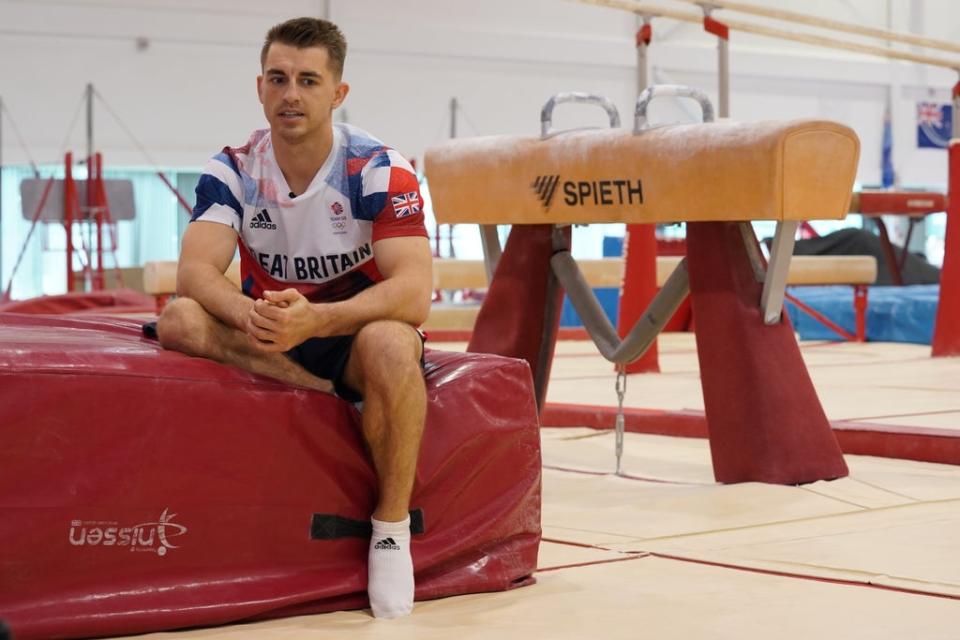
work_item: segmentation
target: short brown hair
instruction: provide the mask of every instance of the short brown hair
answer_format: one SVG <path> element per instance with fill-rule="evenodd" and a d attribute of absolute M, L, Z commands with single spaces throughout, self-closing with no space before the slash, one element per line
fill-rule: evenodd
<path fill-rule="evenodd" d="M 261 52 L 261 66 L 264 65 L 270 45 L 275 42 L 285 44 L 299 48 L 318 47 L 325 47 L 328 53 L 330 67 L 338 78 L 342 76 L 347 47 L 347 43 L 340 29 L 333 23 L 323 19 L 307 17 L 301 17 L 288 20 L 274 26 L 267 32 Z"/>

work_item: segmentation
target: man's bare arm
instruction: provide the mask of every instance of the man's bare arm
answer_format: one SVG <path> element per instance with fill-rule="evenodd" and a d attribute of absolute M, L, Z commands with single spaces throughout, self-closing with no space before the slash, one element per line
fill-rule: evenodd
<path fill-rule="evenodd" d="M 237 233 L 232 227 L 212 222 L 199 221 L 189 224 L 183 238 L 177 273 L 177 295 L 191 298 L 199 303 L 211 314 L 229 326 L 242 330 L 247 329 L 249 312 L 253 303 L 224 275 L 234 256 L 237 244 Z"/>
<path fill-rule="evenodd" d="M 418 326 L 426 320 L 430 310 L 433 282 L 432 257 L 428 238 L 412 236 L 384 239 L 373 244 L 373 252 L 379 270 L 385 279 L 348 300 L 324 305 L 314 305 L 319 316 L 321 330 L 335 336 L 340 332 L 352 334 L 367 324 L 376 320 L 395 320 Z"/>
<path fill-rule="evenodd" d="M 430 309 L 433 280 L 432 259 L 428 239 L 421 237 L 401 237 L 382 240 L 374 243 L 373 249 L 378 268 L 385 279 L 349 299 L 340 302 L 311 304 L 295 289 L 264 293 L 264 300 L 258 300 L 250 314 L 251 334 L 262 342 L 261 348 L 271 351 L 284 351 L 308 338 L 355 334 L 365 325 L 378 320 L 397 320 L 417 327 L 425 321 Z"/>

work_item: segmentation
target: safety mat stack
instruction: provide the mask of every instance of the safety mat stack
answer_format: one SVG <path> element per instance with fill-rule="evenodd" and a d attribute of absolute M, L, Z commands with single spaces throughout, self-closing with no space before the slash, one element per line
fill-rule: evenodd
<path fill-rule="evenodd" d="M 165 351 L 141 333 L 140 321 L 104 317 L 0 314 L 0 587 L 0 614 L 18 638 L 110 635 L 365 607 L 367 536 L 366 526 L 375 501 L 375 475 L 362 439 L 358 409 L 334 396 L 295 388 L 212 362 Z M 529 370 L 525 362 L 494 356 L 427 351 L 428 415 L 412 505 L 417 513 L 413 544 L 418 600 L 472 592 L 503 590 L 532 582 L 540 536 L 540 456 L 538 423 Z"/>

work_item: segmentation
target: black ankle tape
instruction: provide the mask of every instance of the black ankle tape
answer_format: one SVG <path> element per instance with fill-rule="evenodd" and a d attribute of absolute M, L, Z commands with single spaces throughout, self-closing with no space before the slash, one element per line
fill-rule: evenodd
<path fill-rule="evenodd" d="M 372 533 L 372 523 L 368 520 L 359 520 L 348 518 L 334 514 L 313 514 L 311 524 L 311 539 L 318 540 L 330 540 L 348 537 L 369 538 Z M 425 523 L 422 509 L 410 510 L 410 530 L 412 535 L 419 535 L 425 533 Z"/>

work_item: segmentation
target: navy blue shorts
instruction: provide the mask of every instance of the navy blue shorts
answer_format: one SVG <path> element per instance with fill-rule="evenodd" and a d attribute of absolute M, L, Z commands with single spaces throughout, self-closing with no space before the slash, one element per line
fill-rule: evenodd
<path fill-rule="evenodd" d="M 311 338 L 286 352 L 287 356 L 315 376 L 332 381 L 337 396 L 350 402 L 358 402 L 363 400 L 361 394 L 347 385 L 343 378 L 347 365 L 355 335 Z M 422 349 L 420 363 L 422 370 L 425 364 L 424 353 Z M 418 331 L 422 341 L 425 341 L 425 336 Z"/>
<path fill-rule="evenodd" d="M 363 399 L 359 393 L 348 387 L 342 379 L 348 362 L 355 335 L 311 338 L 286 352 L 286 355 L 313 375 L 333 382 L 335 391 L 338 396 L 350 402 L 357 402 Z"/>

